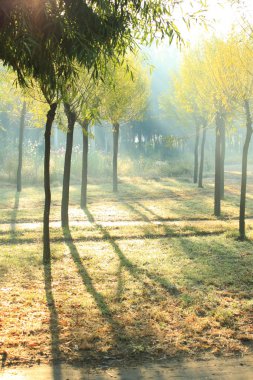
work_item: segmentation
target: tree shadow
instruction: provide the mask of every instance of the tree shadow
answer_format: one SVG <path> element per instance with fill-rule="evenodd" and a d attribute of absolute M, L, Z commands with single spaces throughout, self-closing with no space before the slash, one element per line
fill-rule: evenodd
<path fill-rule="evenodd" d="M 123 280 L 122 273 L 123 266 L 121 262 L 119 264 L 119 268 L 117 274 L 118 282 L 117 287 L 116 298 L 118 302 L 120 301 L 123 295 L 124 289 L 124 284 Z"/>
<path fill-rule="evenodd" d="M 95 288 L 94 281 L 86 269 L 81 256 L 75 244 L 72 236 L 70 230 L 65 228 L 63 232 L 65 243 L 69 249 L 70 254 L 76 266 L 79 275 L 87 291 L 92 297 L 101 315 L 104 319 L 103 324 L 108 322 L 114 343 L 111 349 L 108 345 L 108 350 L 115 350 L 115 357 L 120 358 L 135 357 L 139 347 L 148 347 L 147 351 L 142 349 L 138 354 L 140 359 L 143 355 L 149 355 L 149 347 L 153 347 L 154 343 L 157 339 L 156 333 L 151 324 L 148 329 L 148 334 L 143 336 L 143 330 L 139 328 L 139 324 L 142 318 L 145 324 L 145 311 L 141 310 L 137 316 L 130 323 L 130 327 L 133 323 L 134 329 L 129 328 L 128 322 L 117 320 L 119 312 L 117 307 L 114 311 L 104 296 Z M 157 284 L 169 294 L 175 296 L 179 295 L 178 289 L 166 280 L 156 275 L 138 267 L 125 257 L 117 244 L 113 240 L 105 229 L 96 224 L 95 225 L 103 234 L 107 234 L 106 240 L 111 244 L 115 252 L 119 258 L 119 266 L 117 271 L 118 279 L 116 293 L 114 298 L 120 305 L 123 300 L 124 285 L 123 270 L 124 268 L 143 285 L 143 289 L 147 290 L 150 296 L 158 295 L 160 299 L 161 293 L 157 288 Z M 97 351 L 96 355 L 102 359 L 108 355 L 108 351 Z M 144 275 L 151 279 L 153 283 L 148 283 L 140 276 Z M 87 215 L 90 221 L 95 220 L 86 208 Z M 83 356 L 79 358 L 83 361 Z"/>
<path fill-rule="evenodd" d="M 138 218 L 148 223 L 150 223 L 150 220 L 145 214 L 138 210 L 132 205 L 128 202 L 127 203 L 124 199 L 123 201 L 119 196 L 118 200 L 129 210 L 136 215 L 137 215 Z"/>
<path fill-rule="evenodd" d="M 128 335 L 123 325 L 121 324 L 113 318 L 113 313 L 105 300 L 104 296 L 96 290 L 92 279 L 87 270 L 83 264 L 81 257 L 75 244 L 74 243 L 70 230 L 64 227 L 63 231 L 65 242 L 68 247 L 73 260 L 78 270 L 78 272 L 87 291 L 93 298 L 102 316 L 107 322 L 111 327 L 113 336 L 115 340 L 116 345 L 122 345 L 122 339 L 126 344 L 131 342 L 134 339 Z"/>
<path fill-rule="evenodd" d="M 60 345 L 60 340 L 59 333 L 60 335 L 59 321 L 58 314 L 54 298 L 52 287 L 52 283 L 51 264 L 44 264 L 44 281 L 45 287 L 44 285 L 45 290 L 47 305 L 50 315 L 50 320 L 49 324 L 51 336 L 51 350 L 53 362 L 52 370 L 53 374 L 53 379 L 57 380 L 61 380 L 62 378 L 61 370 L 60 366 L 54 366 L 59 362 L 61 358 Z"/>
<path fill-rule="evenodd" d="M 143 275 L 147 277 L 157 285 L 157 284 L 168 291 L 171 295 L 176 296 L 180 294 L 180 292 L 177 287 L 164 278 L 160 276 L 145 269 L 139 267 L 135 264 L 130 261 L 124 254 L 115 240 L 117 240 L 111 236 L 106 228 L 96 222 L 93 216 L 87 208 L 83 211 L 86 213 L 88 219 L 102 234 L 104 239 L 108 241 L 117 255 L 120 261 L 121 269 L 123 268 L 127 269 L 130 274 L 139 281 L 144 282 L 141 278 Z M 122 291 L 122 281 L 121 276 L 118 287 L 120 293 Z M 156 291 L 154 287 L 145 283 L 145 286 L 150 288 L 153 293 Z M 119 270 L 119 274 L 121 273 Z"/>
<path fill-rule="evenodd" d="M 103 297 L 94 287 L 92 279 L 83 264 L 80 255 L 74 242 L 70 230 L 67 228 L 63 228 L 63 231 L 65 242 L 68 247 L 73 260 L 77 267 L 80 276 L 88 292 L 94 299 L 102 315 L 107 318 L 112 325 L 114 322 L 112 319 L 112 313 L 109 308 Z"/>
<path fill-rule="evenodd" d="M 121 190 L 120 192 L 120 196 L 121 200 L 126 200 L 139 201 L 145 199 L 160 200 L 166 198 L 170 198 L 168 199 L 175 198 L 181 198 L 181 196 L 176 193 L 172 190 L 167 188 L 167 186 L 163 188 L 157 189 L 150 194 L 151 193 L 148 193 L 146 189 L 135 183 L 135 184 L 127 182 L 121 179 L 121 183 L 124 185 Z M 152 186 L 150 186 L 151 190 Z"/>
<path fill-rule="evenodd" d="M 163 222 L 164 218 L 154 212 L 147 207 L 140 203 L 141 202 L 136 202 L 136 204 L 150 214 L 154 217 L 159 220 L 162 220 Z"/>
<path fill-rule="evenodd" d="M 200 240 L 187 239 L 186 237 L 182 237 L 177 241 L 186 256 L 192 261 L 193 265 L 189 265 L 184 268 L 183 271 L 185 279 L 193 286 L 211 285 L 219 289 L 233 289 L 239 292 L 242 291 L 248 291 L 253 284 L 252 275 L 252 263 L 253 259 L 251 254 L 243 254 L 240 249 L 242 243 L 251 250 L 251 242 L 236 242 L 235 239 L 228 239 L 224 242 L 215 240 L 214 239 L 208 240 L 204 238 Z"/>

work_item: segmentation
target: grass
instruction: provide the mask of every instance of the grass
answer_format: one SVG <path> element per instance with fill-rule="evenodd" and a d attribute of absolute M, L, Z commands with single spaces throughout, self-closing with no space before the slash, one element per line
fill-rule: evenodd
<path fill-rule="evenodd" d="M 62 231 L 57 223 L 52 224 L 52 265 L 43 267 L 42 262 L 41 227 L 43 203 L 43 191 L 38 188 L 24 188 L 19 198 L 15 193 L 15 188 L 7 184 L 1 185 L 0 266 L 1 309 L 0 314 L 0 351 L 3 355 L 5 365 L 40 363 L 61 360 L 68 362 L 106 363 L 111 360 L 125 361 L 140 358 L 155 358 L 188 355 L 245 353 L 253 348 L 253 290 L 253 265 L 252 232 L 249 220 L 247 224 L 249 240 L 242 242 L 237 241 L 239 183 L 231 178 L 227 179 L 226 198 L 223 204 L 223 218 L 218 220 L 212 215 L 213 187 L 208 181 L 204 189 L 198 189 L 188 181 L 167 179 L 161 181 L 123 178 L 118 195 L 112 195 L 110 185 L 93 184 L 89 186 L 89 204 L 85 213 L 78 208 L 79 186 L 71 186 L 70 216 L 71 224 L 70 231 Z M 52 220 L 59 221 L 61 192 L 58 186 L 52 189 Z M 253 215 L 252 186 L 250 183 L 247 208 L 248 216 Z"/>

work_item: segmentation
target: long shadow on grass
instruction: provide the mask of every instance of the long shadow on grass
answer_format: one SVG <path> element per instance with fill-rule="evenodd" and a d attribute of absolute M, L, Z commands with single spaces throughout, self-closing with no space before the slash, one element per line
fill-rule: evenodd
<path fill-rule="evenodd" d="M 175 222 L 195 221 L 198 222 L 207 221 L 211 221 L 216 220 L 210 216 L 211 217 L 204 217 L 206 216 L 200 217 L 194 217 L 188 216 L 176 217 L 170 218 L 172 217 L 163 217 L 159 215 L 153 211 L 149 208 L 145 206 L 141 203 L 140 202 L 136 202 L 136 204 L 154 217 L 153 221 L 154 220 L 160 220 L 164 222 L 168 221 Z M 231 218 L 227 217 L 222 217 L 219 219 L 226 220 L 231 220 Z M 193 209 L 192 212 L 194 214 L 196 210 Z M 187 208 L 184 209 L 187 210 Z M 212 215 L 211 212 L 210 215 Z M 237 219 L 239 218 L 234 218 Z"/>
<path fill-rule="evenodd" d="M 147 196 L 141 198 L 133 198 L 136 204 L 151 215 L 156 219 L 164 221 L 178 221 L 189 220 L 193 221 L 204 220 L 214 220 L 210 217 L 207 217 L 204 215 L 197 218 L 195 217 L 191 217 L 191 214 L 198 213 L 202 214 L 204 208 L 211 215 L 213 211 L 212 208 L 204 198 L 202 197 L 198 199 L 199 193 L 195 188 L 194 190 L 194 194 L 190 200 L 185 198 L 184 196 L 177 193 L 170 189 L 169 184 L 167 189 L 158 189 L 158 192 L 165 195 L 158 198 L 170 201 L 171 200 L 180 200 L 180 208 L 178 211 L 180 212 L 179 217 L 173 218 L 167 217 L 163 217 L 154 212 L 149 208 L 143 205 L 141 201 L 149 199 Z M 139 186 L 135 184 L 135 185 L 131 184 L 131 188 L 136 188 L 136 192 L 138 192 Z M 156 200 L 158 199 L 155 195 L 155 198 L 152 193 L 150 195 L 150 200 Z M 124 184 L 129 186 L 129 184 Z M 189 191 L 192 189 L 190 189 L 187 190 Z M 189 215 L 190 210 L 190 217 Z M 147 215 L 144 216 L 147 217 Z"/>
<path fill-rule="evenodd" d="M 15 197 L 15 201 L 14 206 L 11 212 L 11 224 L 10 235 L 10 239 L 11 241 L 15 241 L 16 239 L 16 229 L 17 215 L 19 207 L 20 195 L 20 193 L 18 192 L 16 192 Z"/>
<path fill-rule="evenodd" d="M 88 219 L 103 235 L 103 239 L 107 240 L 110 244 L 117 255 L 120 261 L 120 265 L 126 269 L 127 269 L 130 274 L 135 278 L 142 282 L 141 276 L 145 275 L 147 277 L 155 283 L 159 285 L 168 291 L 172 295 L 177 296 L 180 292 L 175 286 L 165 279 L 155 274 L 144 269 L 140 268 L 135 264 L 130 261 L 124 254 L 115 240 L 109 233 L 106 228 L 105 228 L 96 222 L 93 216 L 87 208 L 83 211 L 86 213 Z M 119 287 L 123 288 L 122 287 L 122 281 L 120 276 Z M 118 274 L 121 274 L 121 268 Z M 146 288 L 149 285 L 145 284 Z"/>
<path fill-rule="evenodd" d="M 101 294 L 96 290 L 92 279 L 84 265 L 81 258 L 77 248 L 73 240 L 70 230 L 65 228 L 63 231 L 65 242 L 69 249 L 73 260 L 78 270 L 80 276 L 84 285 L 88 292 L 93 298 L 102 316 L 112 328 L 112 333 L 114 337 L 116 345 L 121 349 L 124 345 L 124 350 L 123 354 L 124 358 L 128 352 L 128 346 L 130 347 L 131 343 L 135 343 L 134 342 L 136 338 L 138 341 L 138 336 L 134 337 L 128 335 L 123 325 L 116 321 L 113 317 L 113 312 L 111 311 L 102 294 Z"/>
<path fill-rule="evenodd" d="M 154 212 L 147 207 L 142 204 L 143 203 L 137 202 L 136 203 L 136 204 L 150 214 L 154 217 L 159 220 L 164 220 L 164 218 Z"/>
<path fill-rule="evenodd" d="M 181 237 L 178 241 L 180 248 L 188 258 L 192 261 L 192 265 L 190 264 L 183 268 L 184 278 L 192 285 L 205 286 L 213 286 L 220 290 L 229 289 L 238 292 L 242 291 L 251 292 L 253 281 L 253 256 L 249 253 L 252 249 L 252 243 L 246 241 L 242 243 L 237 241 L 233 238 L 228 238 L 222 241 L 207 238 L 199 239 L 189 239 Z"/>
<path fill-rule="evenodd" d="M 148 228 L 143 227 L 143 235 L 139 235 L 141 233 L 128 235 L 127 237 L 120 235 L 112 237 L 111 235 L 100 237 L 95 236 L 93 237 L 84 237 L 82 236 L 74 238 L 77 243 L 78 241 L 85 242 L 96 242 L 94 241 L 100 242 L 113 239 L 114 240 L 128 240 L 145 239 L 147 238 L 152 240 L 173 238 L 185 236 L 185 237 L 198 236 L 218 236 L 223 234 L 227 231 L 226 227 L 217 231 L 203 231 L 193 227 L 185 227 L 179 232 L 175 231 L 171 228 L 165 224 L 161 224 L 163 227 L 165 233 L 155 233 Z M 34 238 L 24 238 L 21 232 L 18 242 L 19 245 L 26 244 L 34 244 Z M 17 238 L 18 234 L 16 232 L 16 238 L 13 240 L 1 238 L 0 245 L 13 245 L 17 244 Z M 63 241 L 61 237 L 52 237 L 50 240 L 55 243 Z M 0 236 L 3 235 L 5 234 L 0 234 Z M 104 231 L 106 229 L 103 227 Z"/>
<path fill-rule="evenodd" d="M 126 196 L 130 197 L 130 199 L 136 199 L 140 200 L 144 198 L 148 199 L 149 197 L 147 192 L 145 188 L 143 188 L 139 185 L 136 182 L 135 184 L 131 183 L 121 180 L 121 183 L 125 184 L 121 195 Z M 181 196 L 179 195 L 173 190 L 166 185 L 166 187 L 163 186 L 155 189 L 150 195 L 150 196 L 153 200 L 164 199 L 165 197 L 172 198 L 180 198 Z M 152 182 L 149 180 L 151 188 L 154 188 L 153 184 L 162 182 L 163 181 L 158 181 L 153 179 Z"/>
<path fill-rule="evenodd" d="M 133 213 L 139 218 L 144 221 L 148 223 L 150 223 L 150 220 L 145 214 L 138 210 L 132 205 L 128 202 L 127 203 L 124 199 L 123 201 L 119 196 L 118 199 L 131 213 Z"/>
<path fill-rule="evenodd" d="M 95 301 L 102 315 L 112 324 L 115 322 L 112 319 L 112 314 L 102 295 L 98 292 L 96 290 L 93 284 L 92 279 L 83 264 L 79 253 L 75 244 L 74 243 L 70 230 L 64 227 L 63 231 L 65 242 L 68 247 L 73 260 L 77 267 L 78 271 L 87 290 L 91 294 Z"/>
<path fill-rule="evenodd" d="M 55 366 L 60 360 L 60 349 L 59 344 L 60 346 L 59 331 L 59 321 L 57 309 L 55 303 L 52 287 L 52 283 L 51 264 L 46 264 L 48 265 L 44 265 L 44 275 L 45 289 L 47 305 L 50 315 L 50 322 L 51 344 L 51 350 L 53 362 L 52 373 L 53 371 L 53 379 L 57 380 L 61 380 L 62 378 L 61 370 L 60 366 Z"/>
<path fill-rule="evenodd" d="M 118 198 L 118 199 L 130 212 L 135 214 L 140 219 L 148 224 L 143 227 L 143 231 L 145 232 L 145 236 L 147 237 L 150 236 L 154 236 L 154 234 L 153 230 L 149 228 L 151 221 L 147 216 L 131 204 L 130 203 L 123 200 L 119 197 Z M 134 202 L 137 203 L 139 202 Z"/>

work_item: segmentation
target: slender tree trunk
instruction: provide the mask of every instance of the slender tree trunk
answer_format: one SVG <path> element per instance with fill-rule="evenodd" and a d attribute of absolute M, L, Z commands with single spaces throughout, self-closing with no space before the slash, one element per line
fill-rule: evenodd
<path fill-rule="evenodd" d="M 50 158 L 51 132 L 52 126 L 55 116 L 57 105 L 57 103 L 52 103 L 49 110 L 47 114 L 47 118 L 45 132 L 45 144 L 44 167 L 44 182 L 45 202 L 44 207 L 43 230 L 43 261 L 45 264 L 49 263 L 51 258 L 50 247 L 49 221 L 50 215 L 51 198 L 50 179 Z"/>
<path fill-rule="evenodd" d="M 218 113 L 216 116 L 216 131 L 215 152 L 215 181 L 214 202 L 214 212 L 215 216 L 219 217 L 221 213 L 221 142 L 220 121 L 220 117 Z"/>
<path fill-rule="evenodd" d="M 220 196 L 223 201 L 224 197 L 224 179 L 225 161 L 225 150 L 226 146 L 225 139 L 225 123 L 224 118 L 221 118 L 220 122 L 220 126 L 221 146 L 221 167 L 220 165 L 221 173 L 221 177 L 220 184 L 221 188 L 220 192 Z"/>
<path fill-rule="evenodd" d="M 139 151 L 141 154 L 142 150 L 142 132 L 140 128 L 140 127 L 139 125 L 138 134 L 138 145 Z"/>
<path fill-rule="evenodd" d="M 249 106 L 249 102 L 247 99 L 245 102 L 245 111 L 247 122 L 247 129 L 246 136 L 243 149 L 242 166 L 241 188 L 240 203 L 239 229 L 240 239 L 244 240 L 246 236 L 245 231 L 245 218 L 246 198 L 247 176 L 247 168 L 248 152 L 252 134 L 252 121 L 251 114 Z"/>
<path fill-rule="evenodd" d="M 201 151 L 200 163 L 199 172 L 198 187 L 202 188 L 203 186 L 203 178 L 204 160 L 205 147 L 206 135 L 206 122 L 203 126 L 202 130 L 202 134 Z"/>
<path fill-rule="evenodd" d="M 75 113 L 71 111 L 69 104 L 65 103 L 64 105 L 65 111 L 68 121 L 68 128 L 66 142 L 66 146 L 64 166 L 63 183 L 62 191 L 61 214 L 61 221 L 62 227 L 69 227 L 69 218 L 68 214 L 69 202 L 69 192 L 70 182 L 71 160 L 72 156 L 73 140 L 74 126 L 76 119 Z"/>
<path fill-rule="evenodd" d="M 198 157 L 199 145 L 199 141 L 200 129 L 198 124 L 197 123 L 196 128 L 195 142 L 194 155 L 194 173 L 193 182 L 196 183 L 197 183 L 198 179 Z"/>
<path fill-rule="evenodd" d="M 22 171 L 23 151 L 23 142 L 25 125 L 26 107 L 26 103 L 24 100 L 21 114 L 20 124 L 19 133 L 19 155 L 18 160 L 17 179 L 17 192 L 21 192 L 22 188 Z"/>
<path fill-rule="evenodd" d="M 87 204 L 87 197 L 88 169 L 88 128 L 89 122 L 87 119 L 83 121 L 82 126 L 83 144 L 82 165 L 82 177 L 81 194 L 81 198 L 80 205 L 82 209 L 86 208 Z"/>
<path fill-rule="evenodd" d="M 118 166 L 118 153 L 119 135 L 119 125 L 120 124 L 117 123 L 113 124 L 113 192 L 117 192 L 118 190 L 118 176 L 117 172 Z"/>

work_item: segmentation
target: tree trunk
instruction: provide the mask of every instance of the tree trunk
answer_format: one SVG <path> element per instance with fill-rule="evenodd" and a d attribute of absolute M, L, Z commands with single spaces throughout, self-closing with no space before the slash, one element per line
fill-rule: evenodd
<path fill-rule="evenodd" d="M 142 153 L 142 132 L 140 127 L 139 125 L 138 132 L 138 148 L 140 153 Z"/>
<path fill-rule="evenodd" d="M 198 124 L 197 123 L 196 128 L 195 142 L 194 157 L 194 175 L 193 182 L 196 183 L 197 183 L 198 179 L 198 157 L 199 143 L 199 139 L 200 129 Z"/>
<path fill-rule="evenodd" d="M 71 161 L 72 155 L 73 139 L 74 125 L 76 121 L 76 117 L 75 113 L 71 111 L 69 104 L 65 103 L 64 106 L 65 111 L 68 121 L 68 128 L 66 142 L 66 146 L 64 166 L 63 183 L 62 193 L 61 212 L 61 221 L 62 227 L 69 228 L 69 218 L 68 214 L 69 202 L 69 193 L 70 181 Z"/>
<path fill-rule="evenodd" d="M 220 184 L 221 188 L 220 192 L 220 196 L 223 201 L 224 197 L 224 179 L 225 153 L 225 146 L 226 148 L 225 140 L 225 123 L 224 118 L 221 118 L 220 123 L 220 128 L 221 146 L 221 163 L 220 167 L 221 171 L 221 175 Z"/>
<path fill-rule="evenodd" d="M 220 216 L 221 210 L 221 142 L 220 121 L 220 116 L 218 113 L 216 116 L 216 131 L 215 152 L 215 181 L 214 202 L 214 215 L 218 217 Z"/>
<path fill-rule="evenodd" d="M 23 151 L 23 142 L 25 125 L 26 107 L 26 103 L 24 100 L 21 114 L 20 124 L 19 135 L 19 155 L 18 160 L 17 179 L 17 192 L 21 192 L 22 188 L 22 171 Z"/>
<path fill-rule="evenodd" d="M 87 119 L 83 121 L 82 126 L 83 144 L 82 165 L 82 177 L 81 194 L 81 198 L 80 205 L 82 209 L 86 208 L 87 204 L 87 186 L 88 180 L 87 182 L 88 170 L 88 128 L 89 122 Z"/>
<path fill-rule="evenodd" d="M 248 152 L 252 134 L 252 120 L 249 106 L 249 102 L 247 99 L 245 102 L 245 111 L 247 122 L 246 127 L 247 125 L 247 129 L 246 136 L 243 149 L 242 166 L 241 188 L 240 203 L 239 229 L 240 239 L 244 240 L 246 236 L 245 231 L 245 218 L 246 198 L 247 176 L 247 168 Z"/>
<path fill-rule="evenodd" d="M 120 124 L 117 123 L 113 124 L 113 192 L 117 192 L 118 190 L 118 177 L 117 173 L 118 163 L 118 153 L 119 135 L 119 125 Z"/>
<path fill-rule="evenodd" d="M 206 122 L 203 126 L 202 130 L 202 134 L 201 151 L 200 163 L 199 172 L 198 187 L 201 188 L 203 187 L 203 178 L 204 160 L 205 147 L 206 135 Z"/>
<path fill-rule="evenodd" d="M 44 167 L 44 182 L 45 202 L 44 207 L 43 230 L 43 261 L 45 264 L 49 263 L 51 258 L 50 247 L 49 221 L 50 213 L 51 200 L 50 177 L 50 155 L 51 133 L 52 125 L 54 120 L 57 106 L 57 103 L 53 103 L 50 105 L 50 109 L 47 114 L 47 118 L 45 132 L 45 144 Z"/>

